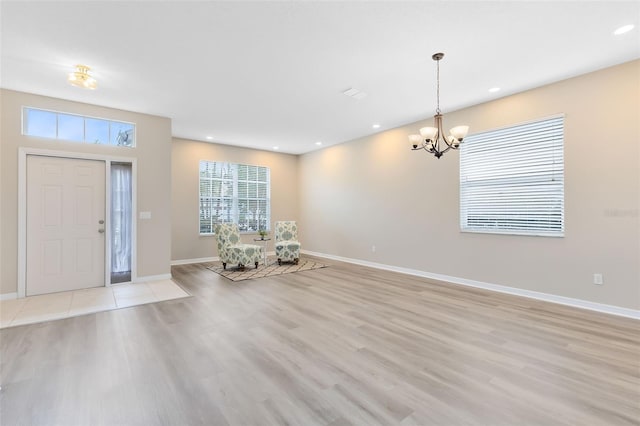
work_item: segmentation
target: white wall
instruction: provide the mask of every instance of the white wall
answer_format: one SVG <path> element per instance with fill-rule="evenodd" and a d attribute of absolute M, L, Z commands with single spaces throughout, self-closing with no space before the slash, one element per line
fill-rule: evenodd
<path fill-rule="evenodd" d="M 565 238 L 532 237 L 462 233 L 459 229 L 459 152 L 449 152 L 439 160 L 425 153 L 410 151 L 407 135 L 432 122 L 433 118 L 301 156 L 299 161 L 300 197 L 299 202 L 300 224 L 304 234 L 304 248 L 311 251 L 534 291 L 633 309 L 640 309 L 640 60 L 617 66 L 454 112 L 444 112 L 445 127 L 468 123 L 472 133 L 563 113 L 565 117 Z M 603 273 L 604 286 L 593 285 L 592 273 Z"/>

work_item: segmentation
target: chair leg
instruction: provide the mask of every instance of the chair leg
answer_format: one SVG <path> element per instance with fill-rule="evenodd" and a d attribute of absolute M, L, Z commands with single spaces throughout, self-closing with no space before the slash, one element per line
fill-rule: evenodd
<path fill-rule="evenodd" d="M 226 267 L 227 263 L 223 262 L 223 270 L 226 270 Z"/>

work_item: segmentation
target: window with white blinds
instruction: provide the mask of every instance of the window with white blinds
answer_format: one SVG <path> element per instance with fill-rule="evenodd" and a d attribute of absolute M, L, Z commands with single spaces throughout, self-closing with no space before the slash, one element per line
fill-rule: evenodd
<path fill-rule="evenodd" d="M 201 160 L 200 164 L 199 177 L 199 197 L 200 205 L 199 212 L 200 234 L 213 234 L 214 223 L 237 223 L 241 232 L 256 232 L 261 229 L 269 230 L 270 218 L 270 171 L 268 167 Z"/>
<path fill-rule="evenodd" d="M 468 136 L 460 148 L 460 217 L 461 231 L 560 237 L 564 235 L 564 171 L 563 140 L 564 116 L 555 116 L 550 118 Z"/>

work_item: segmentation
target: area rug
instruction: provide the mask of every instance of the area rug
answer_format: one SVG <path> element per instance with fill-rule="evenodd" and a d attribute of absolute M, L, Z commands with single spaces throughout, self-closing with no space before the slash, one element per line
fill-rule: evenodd
<path fill-rule="evenodd" d="M 221 265 L 213 264 L 206 268 L 225 277 L 233 281 L 239 281 L 286 274 L 303 271 L 307 271 L 327 267 L 328 265 L 305 259 L 300 259 L 298 264 L 290 263 L 285 263 L 278 265 L 277 261 L 270 259 L 266 265 L 259 265 L 258 268 L 249 267 L 242 269 L 238 269 L 234 267 L 228 267 L 225 271 Z"/>

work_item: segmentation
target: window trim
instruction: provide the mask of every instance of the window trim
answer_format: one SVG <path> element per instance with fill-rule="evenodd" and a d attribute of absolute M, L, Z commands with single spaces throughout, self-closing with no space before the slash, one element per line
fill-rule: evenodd
<path fill-rule="evenodd" d="M 81 114 L 31 106 L 26 105 L 22 105 L 21 112 L 21 135 L 29 137 L 66 142 L 104 146 L 127 148 L 137 148 L 137 127 L 136 123 L 127 121 L 95 116 Z M 83 137 L 86 137 L 86 119 L 89 119 L 103 121 L 108 123 L 110 128 L 112 123 L 125 124 L 131 125 L 133 129 L 133 145 L 116 145 L 109 143 L 104 143 L 96 144 L 86 140 L 79 141 L 70 139 L 58 138 L 59 128 L 57 115 L 67 115 L 79 117 L 83 118 Z M 52 113 L 56 114 L 56 137 L 50 137 L 26 134 L 25 123 L 26 110 L 32 110 Z M 111 134 L 109 134 L 109 139 L 111 139 Z"/>
<path fill-rule="evenodd" d="M 480 228 L 469 228 L 464 226 L 463 219 L 463 199 L 462 188 L 463 184 L 462 177 L 462 151 L 459 157 L 459 220 L 460 232 L 465 233 L 522 236 L 541 237 L 564 238 L 566 226 L 565 201 L 565 120 L 566 117 L 564 113 L 558 113 L 552 115 L 485 130 L 477 133 L 478 135 L 493 132 L 498 132 L 532 124 L 558 119 L 562 119 L 562 142 L 561 147 L 562 165 L 561 169 L 562 183 L 562 188 L 561 193 L 562 197 L 561 206 L 561 226 L 559 230 L 546 232 L 541 230 L 535 230 L 529 231 L 523 230 Z"/>
<path fill-rule="evenodd" d="M 198 187 L 197 191 L 198 197 L 198 235 L 201 237 L 214 237 L 213 226 L 211 232 L 201 232 L 200 209 L 200 203 L 201 197 L 200 186 L 201 182 L 200 169 L 202 162 L 217 163 L 224 163 L 237 166 L 242 165 L 242 166 L 261 167 L 266 169 L 267 173 L 267 198 L 266 196 L 268 214 L 266 218 L 266 230 L 271 231 L 271 169 L 269 166 L 254 164 L 250 164 L 231 161 L 218 161 L 214 160 L 200 159 L 198 162 L 198 178 L 197 183 Z M 240 200 L 237 196 L 238 187 L 237 186 L 238 180 L 237 175 L 234 178 L 234 195 L 232 198 L 235 200 Z M 241 235 L 250 235 L 252 234 L 257 235 L 258 231 L 249 230 L 249 231 L 239 230 Z"/>

